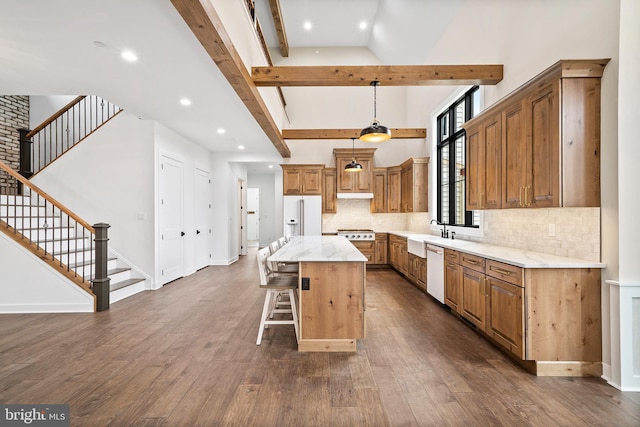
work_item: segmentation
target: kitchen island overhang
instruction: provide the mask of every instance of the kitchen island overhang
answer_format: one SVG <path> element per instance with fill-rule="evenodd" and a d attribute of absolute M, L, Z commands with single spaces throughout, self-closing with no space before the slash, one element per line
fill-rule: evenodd
<path fill-rule="evenodd" d="M 346 238 L 339 236 L 299 236 L 293 238 L 267 260 L 275 262 L 299 262 L 298 295 L 299 293 L 298 316 L 300 324 L 300 337 L 298 344 L 298 351 L 337 352 L 356 352 L 357 339 L 362 339 L 365 335 L 364 325 L 366 274 L 366 257 L 351 243 Z"/>

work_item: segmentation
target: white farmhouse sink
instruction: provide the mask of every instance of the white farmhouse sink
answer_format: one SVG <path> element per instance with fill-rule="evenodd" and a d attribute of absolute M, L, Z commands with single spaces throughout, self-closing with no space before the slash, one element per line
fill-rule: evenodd
<path fill-rule="evenodd" d="M 424 242 L 424 237 L 420 236 L 412 236 L 407 239 L 407 246 L 408 252 L 417 256 L 421 258 L 427 258 L 426 250 L 426 246 Z"/>

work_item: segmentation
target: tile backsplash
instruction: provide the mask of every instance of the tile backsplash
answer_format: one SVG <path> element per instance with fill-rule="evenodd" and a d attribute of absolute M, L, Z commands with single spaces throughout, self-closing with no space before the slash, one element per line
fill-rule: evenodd
<path fill-rule="evenodd" d="M 483 237 L 461 236 L 459 232 L 456 238 L 509 247 L 593 261 L 600 261 L 600 208 L 551 208 L 547 209 L 508 209 L 483 211 Z M 434 235 L 428 224 L 430 217 L 428 213 L 417 213 L 405 214 L 397 213 L 371 214 L 370 209 L 370 201 L 358 199 L 337 199 L 338 214 L 323 214 L 323 231 L 331 232 L 340 229 L 358 228 L 371 229 L 378 231 L 410 231 Z"/>
<path fill-rule="evenodd" d="M 427 228 L 429 213 L 370 213 L 370 200 L 364 199 L 337 199 L 337 214 L 322 214 L 322 229 L 326 232 L 331 232 L 340 229 L 371 229 L 377 231 L 412 231 L 422 233 L 428 233 Z"/>

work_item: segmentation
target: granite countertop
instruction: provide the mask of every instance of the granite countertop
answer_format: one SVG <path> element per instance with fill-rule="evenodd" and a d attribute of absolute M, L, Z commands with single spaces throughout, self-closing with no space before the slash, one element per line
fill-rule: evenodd
<path fill-rule="evenodd" d="M 505 247 L 457 239 L 445 239 L 435 235 L 418 233 L 406 231 L 388 231 L 388 233 L 414 240 L 419 240 L 442 247 L 457 250 L 474 255 L 524 268 L 606 268 L 606 264 L 594 261 L 589 261 L 573 258 L 554 255 L 521 249 Z"/>
<path fill-rule="evenodd" d="M 298 236 L 292 238 L 290 241 L 268 258 L 269 261 L 280 262 L 366 262 L 367 258 L 350 242 L 345 237 L 339 236 Z"/>

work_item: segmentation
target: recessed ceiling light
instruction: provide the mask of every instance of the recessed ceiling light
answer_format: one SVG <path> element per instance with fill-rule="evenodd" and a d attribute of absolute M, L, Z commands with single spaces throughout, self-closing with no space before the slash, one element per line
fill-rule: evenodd
<path fill-rule="evenodd" d="M 134 62 L 138 59 L 137 55 L 133 52 L 129 50 L 126 50 L 121 53 L 122 58 L 130 62 Z"/>
<path fill-rule="evenodd" d="M 304 29 L 307 30 L 311 30 L 312 27 L 312 23 L 309 21 L 305 21 L 303 25 Z"/>
<path fill-rule="evenodd" d="M 225 132 L 226 132 L 224 128 L 218 128 L 217 131 L 218 134 L 225 134 Z"/>
<path fill-rule="evenodd" d="M 268 165 L 268 168 L 271 169 L 275 166 L 272 165 Z"/>
<path fill-rule="evenodd" d="M 360 22 L 359 27 L 361 30 L 365 30 L 367 27 L 367 23 L 365 21 L 361 21 L 363 22 Z"/>
<path fill-rule="evenodd" d="M 184 106 L 190 106 L 192 103 L 190 99 L 186 98 L 181 98 L 180 100 L 180 104 Z"/>
<path fill-rule="evenodd" d="M 238 145 L 238 149 L 240 150 L 244 150 L 246 148 L 242 145 Z"/>

